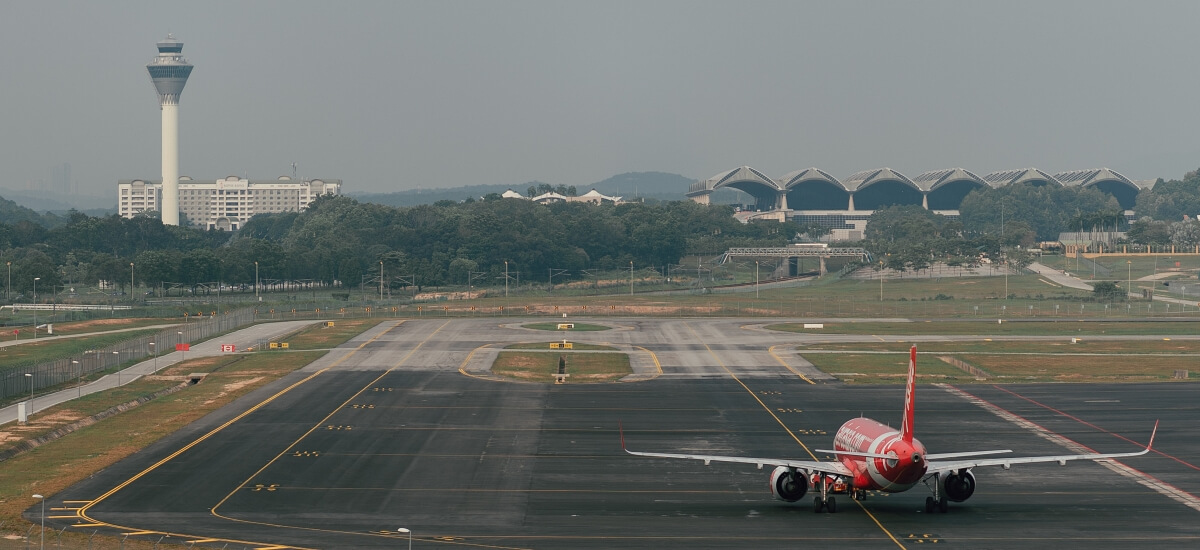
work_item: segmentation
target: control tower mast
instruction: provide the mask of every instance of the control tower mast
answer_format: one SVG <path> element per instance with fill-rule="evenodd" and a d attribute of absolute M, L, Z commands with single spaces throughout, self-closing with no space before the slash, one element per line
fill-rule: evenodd
<path fill-rule="evenodd" d="M 179 99 L 193 67 L 182 55 L 183 43 L 169 34 L 166 39 L 157 43 L 158 55 L 146 66 L 158 94 L 161 108 L 162 128 L 161 144 L 162 168 L 161 216 L 163 225 L 179 225 L 179 201 L 178 184 L 179 176 L 178 109 Z"/>

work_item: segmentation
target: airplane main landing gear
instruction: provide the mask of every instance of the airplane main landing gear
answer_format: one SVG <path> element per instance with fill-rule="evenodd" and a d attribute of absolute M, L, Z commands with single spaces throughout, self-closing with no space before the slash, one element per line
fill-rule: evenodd
<path fill-rule="evenodd" d="M 819 496 L 814 498 L 814 513 L 821 513 L 823 510 L 829 513 L 836 513 L 836 499 L 832 497 L 823 498 Z"/>
<path fill-rule="evenodd" d="M 940 474 L 936 473 L 932 477 L 933 481 L 932 490 L 934 494 L 926 499 L 925 509 L 926 513 L 932 513 L 936 511 L 943 513 L 948 512 L 948 499 L 943 495 L 941 495 L 939 490 L 940 484 Z M 928 478 L 926 478 L 926 484 L 928 485 Z"/>

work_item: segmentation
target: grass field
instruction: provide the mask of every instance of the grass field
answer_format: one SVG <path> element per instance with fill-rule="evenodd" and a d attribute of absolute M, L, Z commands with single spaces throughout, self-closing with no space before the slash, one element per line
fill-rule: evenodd
<path fill-rule="evenodd" d="M 567 353 L 561 354 L 566 357 L 566 371 L 569 383 L 585 383 L 612 382 L 632 373 L 628 356 L 623 353 Z M 492 367 L 492 373 L 497 375 L 524 381 L 547 383 L 554 383 L 560 354 L 554 353 L 525 353 L 504 351 L 499 353 Z"/>
<path fill-rule="evenodd" d="M 42 339 L 35 341 L 31 339 L 19 345 L 0 347 L 0 371 L 26 365 L 78 356 L 87 350 L 100 349 L 124 341 L 156 333 L 163 329 L 140 329 L 129 331 L 97 334 L 86 336 L 50 340 Z"/>

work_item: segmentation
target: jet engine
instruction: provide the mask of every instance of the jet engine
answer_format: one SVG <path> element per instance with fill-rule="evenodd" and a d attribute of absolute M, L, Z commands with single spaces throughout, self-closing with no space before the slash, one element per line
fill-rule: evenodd
<path fill-rule="evenodd" d="M 972 472 L 968 470 L 952 473 L 944 477 L 943 485 L 944 494 L 948 500 L 955 502 L 963 502 L 973 495 L 976 485 L 976 481 Z"/>
<path fill-rule="evenodd" d="M 770 480 L 770 487 L 773 495 L 778 499 L 787 502 L 796 502 L 806 494 L 808 487 L 807 477 L 803 471 L 794 470 L 785 466 L 777 466 L 772 473 Z"/>

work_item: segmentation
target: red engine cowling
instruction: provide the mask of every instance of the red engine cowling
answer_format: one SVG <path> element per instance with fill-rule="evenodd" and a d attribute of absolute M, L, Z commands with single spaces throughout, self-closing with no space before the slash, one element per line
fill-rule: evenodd
<path fill-rule="evenodd" d="M 801 471 L 795 471 L 785 466 L 777 466 L 770 476 L 770 485 L 771 491 L 775 498 L 787 502 L 796 502 L 806 494 L 808 488 L 808 484 L 805 473 Z"/>
<path fill-rule="evenodd" d="M 975 477 L 971 471 L 965 471 L 945 476 L 943 480 L 943 493 L 948 500 L 955 502 L 963 502 L 973 495 L 976 485 Z"/>

